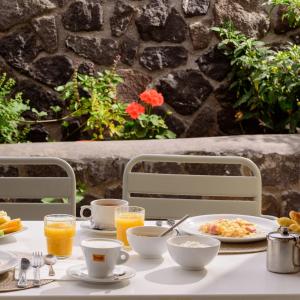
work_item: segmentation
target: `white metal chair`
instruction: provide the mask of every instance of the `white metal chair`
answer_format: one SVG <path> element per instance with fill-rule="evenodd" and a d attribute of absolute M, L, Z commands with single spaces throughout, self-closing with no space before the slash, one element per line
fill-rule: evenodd
<path fill-rule="evenodd" d="M 206 156 L 184 155 L 140 155 L 130 160 L 126 166 L 123 177 L 123 198 L 129 201 L 130 205 L 143 206 L 146 210 L 147 218 L 181 218 L 184 214 L 195 215 L 224 213 L 243 214 L 261 216 L 261 201 L 262 187 L 260 171 L 256 165 L 250 160 L 246 158 L 233 156 Z M 134 172 L 132 168 L 143 162 L 152 162 L 200 164 L 204 164 L 239 165 L 243 167 L 247 167 L 251 170 L 252 176 L 195 175 L 183 174 L 166 174 L 156 173 Z M 226 197 L 226 199 L 220 201 L 220 197 Z M 211 199 L 214 197 L 219 199 L 217 200 Z"/>
<path fill-rule="evenodd" d="M 54 165 L 59 167 L 65 171 L 67 175 L 66 177 L 0 177 L 0 198 L 4 199 L 8 198 L 19 199 L 40 199 L 45 197 L 64 198 L 68 198 L 68 203 L 55 203 L 51 204 L 37 203 L 0 203 L 0 210 L 5 210 L 12 217 L 20 217 L 26 220 L 41 220 L 45 215 L 55 213 L 76 214 L 76 204 L 75 200 L 76 190 L 76 181 L 74 172 L 71 166 L 65 161 L 61 159 L 53 157 L 0 157 L 0 166 L 38 165 L 42 167 L 46 165 Z"/>

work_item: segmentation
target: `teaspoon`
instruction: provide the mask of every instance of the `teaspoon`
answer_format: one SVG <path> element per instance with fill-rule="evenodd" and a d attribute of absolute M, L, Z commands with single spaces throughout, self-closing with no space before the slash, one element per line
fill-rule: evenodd
<path fill-rule="evenodd" d="M 45 264 L 49 266 L 49 276 L 55 276 L 55 272 L 53 268 L 53 266 L 57 261 L 57 260 L 56 256 L 51 254 L 47 254 L 44 258 L 44 260 Z"/>

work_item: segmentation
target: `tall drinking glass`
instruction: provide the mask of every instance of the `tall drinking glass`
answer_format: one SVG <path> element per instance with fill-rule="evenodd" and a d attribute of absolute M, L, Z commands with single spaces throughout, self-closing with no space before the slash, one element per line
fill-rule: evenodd
<path fill-rule="evenodd" d="M 115 209 L 115 223 L 117 234 L 117 239 L 123 242 L 125 247 L 126 246 L 130 246 L 129 245 L 127 238 L 126 230 L 129 228 L 133 227 L 142 226 L 144 225 L 145 213 L 145 209 L 141 207 L 133 206 L 122 206 Z"/>
<path fill-rule="evenodd" d="M 64 214 L 53 214 L 49 215 L 46 215 L 44 219 L 44 232 L 47 239 L 47 243 L 48 253 L 56 256 L 61 259 L 69 257 L 72 254 L 73 242 L 76 230 L 76 220 L 75 216 Z"/>

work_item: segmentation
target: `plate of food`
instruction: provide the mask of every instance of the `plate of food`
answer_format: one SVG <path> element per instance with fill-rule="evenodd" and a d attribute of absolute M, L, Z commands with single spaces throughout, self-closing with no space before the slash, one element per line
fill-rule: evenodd
<path fill-rule="evenodd" d="M 0 239 L 3 238 L 14 235 L 25 230 L 26 228 L 24 227 L 20 218 L 15 219 L 11 219 L 7 214 L 5 211 L 0 211 Z"/>
<path fill-rule="evenodd" d="M 188 234 L 214 237 L 218 239 L 222 242 L 233 243 L 243 243 L 264 240 L 269 232 L 276 231 L 278 228 L 276 221 L 256 216 L 232 214 L 214 214 L 210 215 L 204 215 L 192 217 L 187 220 L 178 228 Z"/>

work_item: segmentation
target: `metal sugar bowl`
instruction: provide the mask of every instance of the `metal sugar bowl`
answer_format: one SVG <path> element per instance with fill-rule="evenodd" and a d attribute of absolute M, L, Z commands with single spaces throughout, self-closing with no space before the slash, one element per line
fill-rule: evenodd
<path fill-rule="evenodd" d="M 300 271 L 300 242 L 299 235 L 290 233 L 287 227 L 281 227 L 278 232 L 272 232 L 267 235 L 267 269 L 272 272 L 279 273 L 295 273 Z"/>

